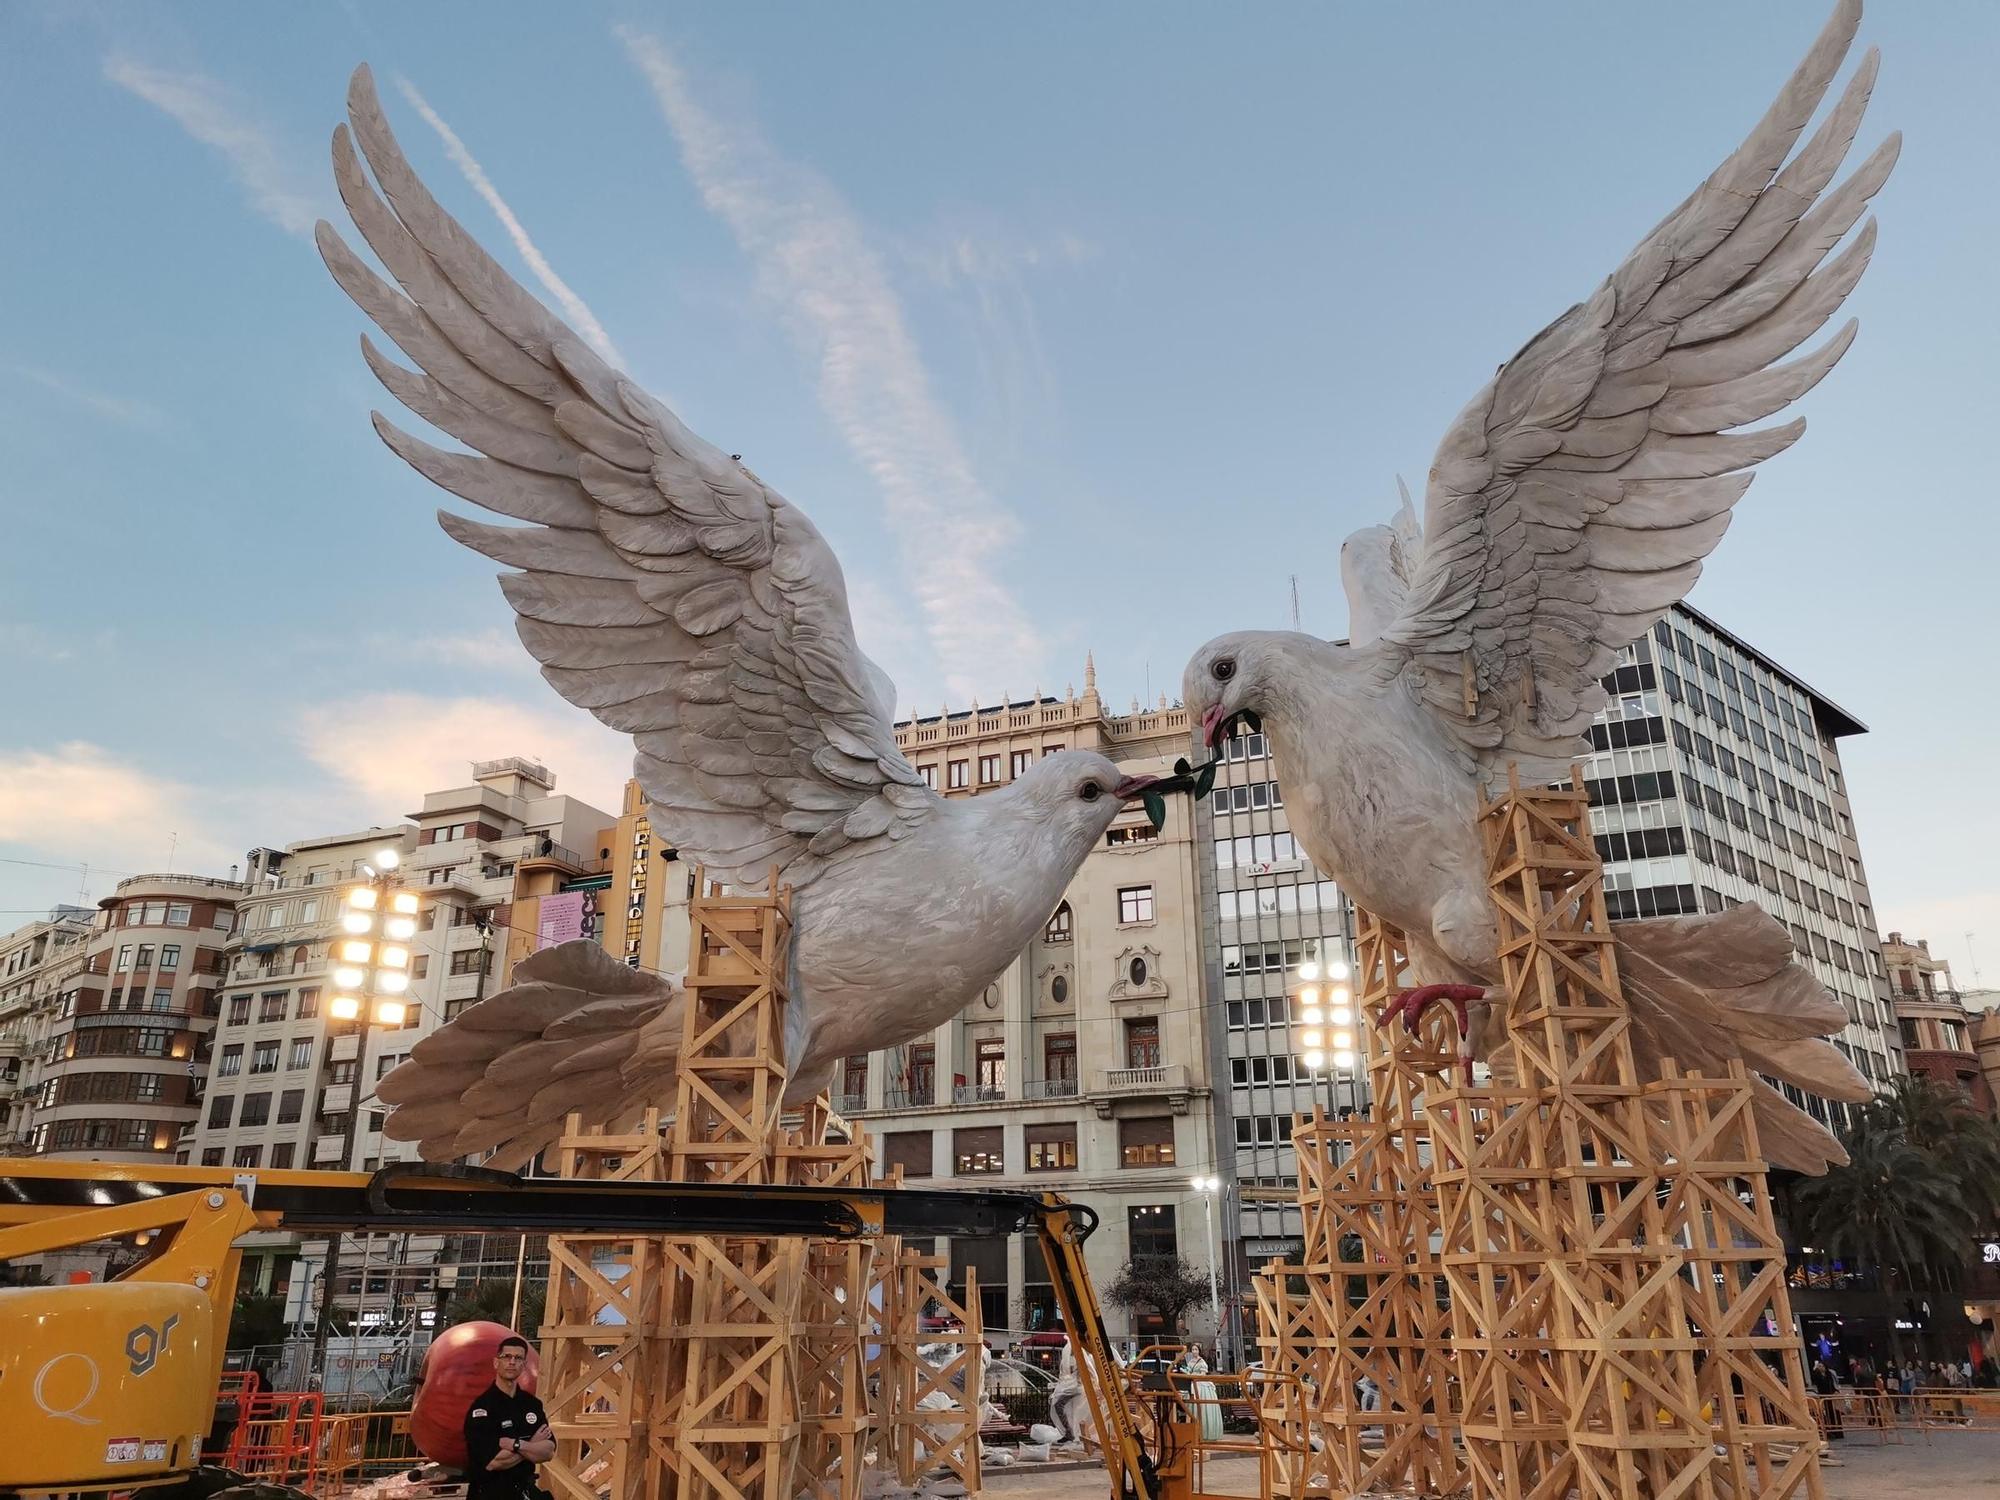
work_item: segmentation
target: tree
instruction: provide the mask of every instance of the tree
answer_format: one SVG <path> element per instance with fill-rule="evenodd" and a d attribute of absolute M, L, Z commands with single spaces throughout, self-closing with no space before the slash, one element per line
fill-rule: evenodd
<path fill-rule="evenodd" d="M 1156 1312 L 1172 1330 L 1179 1331 L 1186 1310 L 1208 1296 L 1208 1280 L 1179 1255 L 1144 1255 L 1129 1259 L 1105 1292 L 1109 1301 L 1129 1309 L 1146 1308 Z"/>
<path fill-rule="evenodd" d="M 228 1331 L 227 1347 L 231 1349 L 249 1349 L 283 1343 L 286 1335 L 285 1300 L 280 1296 L 252 1294 L 238 1296 L 233 1308 Z"/>
<path fill-rule="evenodd" d="M 514 1299 L 514 1282 L 511 1278 L 482 1280 L 453 1298 L 446 1307 L 445 1320 L 448 1326 L 471 1321 L 489 1321 L 512 1327 L 516 1331 L 531 1334 L 539 1329 L 543 1315 L 545 1286 L 541 1283 L 525 1282 L 521 1288 L 518 1321 L 510 1322 Z"/>
<path fill-rule="evenodd" d="M 1896 1130 L 1936 1163 L 1956 1184 L 1975 1220 L 1975 1232 L 1992 1228 L 2000 1219 L 2000 1124 L 1980 1113 L 1966 1094 L 1958 1088 L 1923 1077 L 1905 1076 L 1894 1079 L 1863 1108 L 1862 1116 L 1875 1126 Z"/>
<path fill-rule="evenodd" d="M 1902 1273 L 1907 1287 L 1939 1288 L 1953 1285 L 1980 1220 L 1962 1182 L 1951 1175 L 1938 1155 L 1916 1144 L 1885 1108 L 1870 1104 L 1842 1139 L 1850 1158 L 1849 1164 L 1794 1184 L 1790 1197 L 1795 1226 L 1806 1241 L 1835 1254 Z"/>

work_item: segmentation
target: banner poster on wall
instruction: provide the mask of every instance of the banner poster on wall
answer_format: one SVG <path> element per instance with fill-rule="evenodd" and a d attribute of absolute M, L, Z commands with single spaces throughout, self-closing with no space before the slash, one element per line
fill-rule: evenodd
<path fill-rule="evenodd" d="M 567 892 L 543 896 L 540 900 L 537 918 L 537 950 L 584 937 L 587 893 Z"/>

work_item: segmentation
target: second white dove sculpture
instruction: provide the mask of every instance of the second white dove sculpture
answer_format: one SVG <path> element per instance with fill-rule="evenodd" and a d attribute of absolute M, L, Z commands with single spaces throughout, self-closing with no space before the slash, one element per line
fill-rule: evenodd
<path fill-rule="evenodd" d="M 1506 363 L 1452 424 L 1431 466 L 1421 525 L 1406 503 L 1397 523 L 1350 537 L 1341 559 L 1352 624 L 1346 644 L 1281 631 L 1227 634 L 1200 648 L 1185 671 L 1185 701 L 1209 746 L 1249 712 L 1262 721 L 1295 834 L 1313 861 L 1356 901 L 1408 935 L 1418 981 L 1493 986 L 1501 974 L 1477 816 L 1482 789 L 1503 783 L 1512 765 L 1530 782 L 1566 778 L 1618 655 L 1687 593 L 1760 462 L 1792 444 L 1805 424 L 1730 432 L 1779 411 L 1820 381 L 1851 344 L 1853 324 L 1795 363 L 1775 364 L 1827 322 L 1860 277 L 1875 243 L 1872 220 L 1829 262 L 1895 163 L 1893 135 L 1844 181 L 1827 190 L 1858 129 L 1878 67 L 1871 50 L 1815 134 L 1791 154 L 1843 61 L 1860 20 L 1860 0 L 1845 0 L 1750 137 L 1587 298 L 1554 321 Z M 1786 927 L 1747 903 L 1717 914 L 1620 924 L 1617 951 L 1642 1063 L 1670 1056 L 1691 1073 L 1719 1073 L 1730 1060 L 1832 1099 L 1865 1099 L 1869 1085 L 1824 1035 L 1846 1024 L 1844 1007 L 1793 958 Z M 1828 1128 L 1761 1081 L 1756 1102 L 1762 1144 L 1774 1164 L 1816 1173 L 1846 1156 Z M 1467 1047 L 1481 1050 L 1482 1010 Z"/>

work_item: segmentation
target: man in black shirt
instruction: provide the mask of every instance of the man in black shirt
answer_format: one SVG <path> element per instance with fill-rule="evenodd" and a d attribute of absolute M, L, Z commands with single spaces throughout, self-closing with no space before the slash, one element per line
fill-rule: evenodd
<path fill-rule="evenodd" d="M 468 1500 L 523 1500 L 546 1495 L 536 1483 L 534 1465 L 554 1458 L 555 1446 L 544 1408 L 534 1395 L 521 1391 L 518 1384 L 530 1352 L 526 1340 L 512 1334 L 501 1342 L 494 1356 L 495 1380 L 472 1404 L 463 1425 L 469 1459 Z"/>

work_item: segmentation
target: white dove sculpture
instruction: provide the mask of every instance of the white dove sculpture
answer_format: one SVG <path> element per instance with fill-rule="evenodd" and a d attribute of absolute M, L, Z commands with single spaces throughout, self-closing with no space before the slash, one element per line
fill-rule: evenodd
<path fill-rule="evenodd" d="M 1839 186 L 1827 190 L 1858 129 L 1878 67 L 1872 49 L 1805 147 L 1791 153 L 1842 63 L 1860 19 L 1859 0 L 1845 0 L 1750 137 L 1584 301 L 1557 318 L 1502 367 L 1449 428 L 1430 470 L 1421 526 L 1406 501 L 1398 522 L 1350 537 L 1341 552 L 1351 631 L 1344 645 L 1290 632 L 1239 632 L 1206 643 L 1187 666 L 1183 693 L 1204 745 L 1214 746 L 1247 715 L 1262 722 L 1296 838 L 1356 902 L 1407 933 L 1419 983 L 1483 987 L 1466 1050 L 1482 1052 L 1500 967 L 1476 811 L 1483 787 L 1503 783 L 1511 764 L 1529 781 L 1563 780 L 1606 693 L 1600 683 L 1618 654 L 1688 592 L 1760 462 L 1792 444 L 1804 423 L 1731 433 L 1779 410 L 1818 383 L 1851 344 L 1854 323 L 1796 363 L 1773 365 L 1825 324 L 1864 271 L 1875 240 L 1873 220 L 1828 262 L 1889 173 L 1899 146 L 1893 135 Z M 1753 905 L 1716 915 L 1619 924 L 1619 957 L 1642 1060 L 1671 1056 L 1690 1071 L 1718 1071 L 1731 1059 L 1834 1099 L 1865 1099 L 1868 1084 L 1823 1037 L 1846 1023 L 1842 1006 L 1793 959 L 1787 930 Z M 1830 1131 L 1760 1082 L 1757 1107 L 1763 1144 L 1774 1163 L 1812 1173 L 1846 1159 Z"/>
<path fill-rule="evenodd" d="M 522 640 L 562 696 L 636 740 L 636 770 L 657 835 L 717 879 L 755 888 L 775 869 L 794 892 L 787 1100 L 811 1099 L 840 1057 L 897 1045 L 955 1015 L 1029 943 L 1122 805 L 1149 785 L 1092 752 L 1051 755 L 1005 787 L 973 799 L 943 800 L 896 749 L 893 686 L 857 647 L 840 563 L 807 516 L 612 368 L 502 270 L 436 202 L 399 151 L 365 67 L 355 73 L 332 153 L 340 196 L 396 287 L 381 279 L 323 222 L 317 243 L 337 282 L 422 371 L 403 369 L 362 338 L 366 362 L 397 399 L 477 453 L 439 450 L 373 417 L 388 447 L 446 490 L 527 526 L 495 527 L 440 513 L 450 536 L 515 570 L 500 577 Z M 594 1123 L 673 1096 L 682 1000 L 668 979 L 630 969 L 587 941 L 540 951 L 516 969 L 516 982 L 421 1041 L 376 1092 L 391 1107 L 384 1131 L 436 1161 L 491 1151 L 502 1167 L 529 1160 L 575 1110 Z"/>

